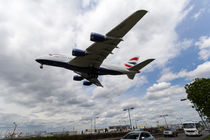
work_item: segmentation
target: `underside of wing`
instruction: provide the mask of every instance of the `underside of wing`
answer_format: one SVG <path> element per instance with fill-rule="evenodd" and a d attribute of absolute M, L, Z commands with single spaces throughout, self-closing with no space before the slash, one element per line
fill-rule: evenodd
<path fill-rule="evenodd" d="M 87 55 L 83 56 L 76 57 L 69 62 L 71 64 L 80 67 L 90 67 L 99 68 L 99 67 L 110 53 L 112 53 L 113 50 L 120 41 L 110 41 L 109 40 L 99 43 L 94 43 L 89 47 L 86 49 Z"/>
<path fill-rule="evenodd" d="M 97 78 L 92 78 L 88 80 L 90 81 L 90 82 L 98 86 L 104 87 L 103 86 Z"/>
<path fill-rule="evenodd" d="M 99 86 L 103 87 L 103 86 L 100 82 L 96 77 L 94 78 L 89 77 L 89 75 L 85 73 L 80 73 L 75 71 L 75 73 L 76 73 L 89 81 L 93 84 L 97 85 L 95 86 Z"/>
<path fill-rule="evenodd" d="M 105 35 L 118 38 L 122 38 L 137 22 L 148 12 L 145 10 L 139 10 L 135 12 L 123 21 L 109 32 Z"/>
<path fill-rule="evenodd" d="M 144 10 L 140 10 L 138 11 L 137 11 L 131 15 L 118 25 L 110 31 L 103 37 L 106 38 L 107 36 L 107 39 L 102 42 L 98 42 L 94 43 L 86 49 L 86 55 L 84 56 L 78 56 L 71 60 L 69 63 L 75 66 L 82 67 L 91 67 L 98 68 L 103 62 L 106 57 L 110 54 L 112 54 L 113 49 L 117 47 L 117 45 L 123 40 L 121 39 L 139 20 L 148 12 Z"/>

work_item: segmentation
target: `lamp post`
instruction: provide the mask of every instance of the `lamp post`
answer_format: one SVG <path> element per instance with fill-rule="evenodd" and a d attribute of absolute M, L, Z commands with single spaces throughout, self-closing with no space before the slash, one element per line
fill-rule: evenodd
<path fill-rule="evenodd" d="M 181 125 L 183 125 L 182 119 L 184 118 L 181 117 L 176 118 L 180 121 Z"/>
<path fill-rule="evenodd" d="M 100 117 L 94 117 L 94 129 L 96 132 L 96 119 Z"/>
<path fill-rule="evenodd" d="M 14 121 L 13 123 L 15 126 L 11 136 L 12 138 L 15 137 L 15 133 L 17 126 L 17 125 Z"/>
<path fill-rule="evenodd" d="M 129 108 L 123 109 L 123 111 L 128 111 L 129 116 L 130 126 L 130 127 L 132 131 L 132 126 L 130 114 L 130 110 L 133 110 L 135 108 L 133 107 Z"/>
<path fill-rule="evenodd" d="M 91 135 L 92 133 L 92 117 L 91 119 Z"/>
<path fill-rule="evenodd" d="M 166 114 L 162 115 L 159 116 L 162 117 L 163 117 L 165 121 L 166 126 L 168 129 L 168 125 L 165 117 L 169 116 Z"/>
<path fill-rule="evenodd" d="M 198 116 L 199 115 L 201 119 L 203 124 L 204 124 L 205 128 L 208 129 L 208 127 L 206 123 L 203 119 L 202 113 L 198 110 L 197 106 L 194 102 L 192 108 L 196 108 L 194 109 L 198 112 Z M 180 99 L 180 101 L 184 101 L 188 99 L 184 98 L 182 99 Z"/>
<path fill-rule="evenodd" d="M 137 130 L 137 122 L 140 120 L 135 120 L 136 128 Z"/>

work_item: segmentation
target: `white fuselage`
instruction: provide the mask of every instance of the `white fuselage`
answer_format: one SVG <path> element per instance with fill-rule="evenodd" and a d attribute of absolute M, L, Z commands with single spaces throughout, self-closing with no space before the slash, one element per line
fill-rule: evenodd
<path fill-rule="evenodd" d="M 93 69 L 94 68 L 88 67 L 81 67 L 72 65 L 69 63 L 73 58 L 68 57 L 64 55 L 58 54 L 48 54 L 50 55 L 42 56 L 35 60 L 42 65 L 48 65 L 52 66 L 61 67 L 74 71 L 80 73 L 91 73 Z M 95 68 L 94 72 L 97 71 L 97 75 L 119 75 L 133 73 L 135 72 L 131 71 L 130 71 L 124 67 L 114 66 L 115 65 L 102 64 L 99 68 Z"/>

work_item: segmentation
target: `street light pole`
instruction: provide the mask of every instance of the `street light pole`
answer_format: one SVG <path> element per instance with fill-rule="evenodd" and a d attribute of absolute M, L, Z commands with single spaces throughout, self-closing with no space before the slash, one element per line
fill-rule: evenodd
<path fill-rule="evenodd" d="M 15 137 L 15 133 L 17 126 L 17 125 L 14 121 L 13 123 L 15 126 L 11 136 L 14 137 Z"/>
<path fill-rule="evenodd" d="M 194 102 L 192 108 L 196 108 L 195 109 L 200 117 L 202 121 L 202 122 L 204 125 L 207 130 L 208 128 L 208 127 L 206 123 L 203 119 L 203 117 L 201 113 L 197 108 L 197 106 Z M 185 98 L 184 99 L 180 99 L 180 101 L 184 101 L 188 99 Z"/>
<path fill-rule="evenodd" d="M 129 117 L 130 125 L 131 131 L 133 129 L 132 126 L 130 114 L 130 110 L 134 109 L 134 107 L 129 108 L 123 109 L 123 111 L 128 111 Z"/>
<path fill-rule="evenodd" d="M 135 120 L 136 126 L 136 130 L 137 128 L 137 121 L 139 120 Z"/>
<path fill-rule="evenodd" d="M 94 129 L 96 132 L 96 119 L 100 117 L 94 117 Z"/>
<path fill-rule="evenodd" d="M 91 119 L 91 135 L 92 133 L 92 117 Z"/>
<path fill-rule="evenodd" d="M 205 126 L 206 129 L 208 129 L 208 127 L 206 123 L 203 119 L 203 117 L 200 111 L 198 111 L 197 106 L 197 105 L 193 103 L 194 105 L 195 110 L 197 111 L 202 121 Z"/>
<path fill-rule="evenodd" d="M 165 123 L 168 129 L 168 125 L 165 117 L 169 115 L 166 114 L 164 115 L 160 115 L 160 117 L 163 117 L 165 121 Z"/>

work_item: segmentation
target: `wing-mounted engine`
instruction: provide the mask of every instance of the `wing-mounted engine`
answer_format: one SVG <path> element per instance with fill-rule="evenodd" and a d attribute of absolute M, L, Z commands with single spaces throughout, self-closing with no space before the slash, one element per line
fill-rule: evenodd
<path fill-rule="evenodd" d="M 103 35 L 96 33 L 91 33 L 90 36 L 90 40 L 94 42 L 103 42 L 107 40 L 118 40 L 122 41 L 122 38 L 116 38 Z"/>
<path fill-rule="evenodd" d="M 73 49 L 72 51 L 72 55 L 75 56 L 83 56 L 87 55 L 87 52 L 83 50 L 77 49 Z"/>
<path fill-rule="evenodd" d="M 80 81 L 84 79 L 83 77 L 76 75 L 73 77 L 73 80 L 78 81 Z"/>
<path fill-rule="evenodd" d="M 90 40 L 94 42 L 102 42 L 106 40 L 106 36 L 96 33 L 91 33 L 90 36 Z"/>
<path fill-rule="evenodd" d="M 92 85 L 92 82 L 88 81 L 84 81 L 83 84 L 83 85 L 88 86 Z"/>

